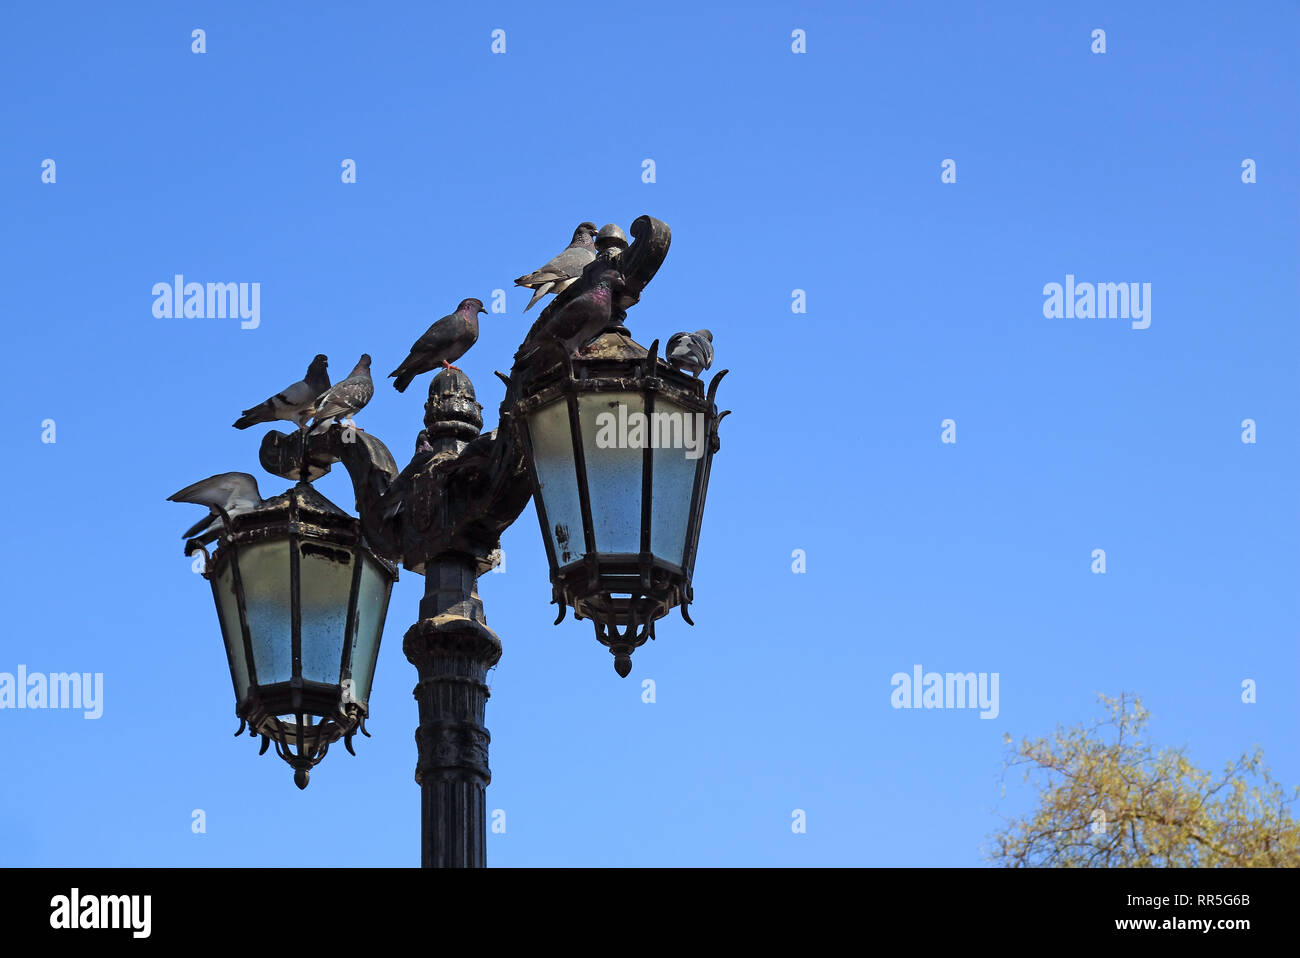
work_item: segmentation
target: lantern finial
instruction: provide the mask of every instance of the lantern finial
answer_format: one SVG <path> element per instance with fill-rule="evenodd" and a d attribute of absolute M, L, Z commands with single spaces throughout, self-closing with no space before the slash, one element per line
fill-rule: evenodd
<path fill-rule="evenodd" d="M 434 376 L 430 384 L 428 398 L 425 408 L 425 425 L 429 440 L 437 451 L 442 451 L 441 447 L 447 445 L 436 441 L 442 439 L 459 440 L 462 444 L 471 441 L 479 436 L 483 423 L 481 411 L 481 404 L 477 402 L 471 379 L 458 369 L 444 369 Z"/>

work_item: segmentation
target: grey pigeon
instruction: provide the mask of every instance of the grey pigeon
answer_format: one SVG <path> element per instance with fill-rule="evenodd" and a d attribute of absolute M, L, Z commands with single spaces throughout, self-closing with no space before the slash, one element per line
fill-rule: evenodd
<path fill-rule="evenodd" d="M 222 523 L 219 507 L 225 510 L 230 517 L 259 508 L 264 502 L 260 495 L 255 477 L 238 471 L 215 475 L 195 483 L 168 497 L 168 501 L 191 503 L 208 506 L 211 512 L 183 534 L 183 538 L 190 539 L 215 531 Z"/>
<path fill-rule="evenodd" d="M 395 388 L 403 393 L 415 376 L 435 369 L 440 365 L 446 368 L 458 369 L 450 363 L 462 356 L 476 343 L 479 333 L 478 313 L 487 313 L 481 301 L 475 298 L 469 298 L 461 301 L 454 312 L 438 320 L 412 345 L 409 354 L 395 370 L 389 374 L 389 378 L 396 377 Z"/>
<path fill-rule="evenodd" d="M 548 293 L 558 294 L 574 283 L 581 275 L 585 267 L 596 258 L 594 239 L 598 229 L 592 222 L 581 222 L 575 230 L 569 246 L 538 269 L 515 280 L 515 285 L 535 290 L 525 309 L 525 313 Z"/>
<path fill-rule="evenodd" d="M 253 425 L 280 420 L 295 422 L 301 430 L 315 413 L 315 399 L 331 387 L 327 369 L 328 358 L 321 353 L 314 357 L 303 379 L 291 385 L 258 405 L 243 411 L 241 417 L 232 425 L 238 429 L 246 429 Z"/>
<path fill-rule="evenodd" d="M 676 333 L 668 340 L 666 358 L 674 368 L 690 370 L 698 380 L 703 371 L 711 367 L 714 356 L 714 348 L 712 344 L 712 333 L 705 328 L 694 333 L 682 332 Z"/>
<path fill-rule="evenodd" d="M 367 405 L 375 392 L 369 369 L 372 360 L 369 354 L 362 354 L 357 364 L 347 378 L 337 383 L 317 398 L 315 418 L 312 423 L 312 435 L 321 432 L 335 419 L 349 419 Z"/>
<path fill-rule="evenodd" d="M 599 276 L 596 283 L 566 303 L 531 332 L 515 358 L 517 364 L 528 360 L 551 338 L 560 339 L 570 353 L 585 344 L 600 333 L 610 322 L 614 295 L 625 288 L 625 278 L 616 270 L 605 270 Z"/>

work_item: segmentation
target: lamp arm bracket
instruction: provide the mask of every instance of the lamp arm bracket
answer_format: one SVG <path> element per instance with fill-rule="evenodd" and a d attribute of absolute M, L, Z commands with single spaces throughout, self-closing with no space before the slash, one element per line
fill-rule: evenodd
<path fill-rule="evenodd" d="M 262 467 L 272 474 L 294 481 L 304 476 L 310 481 L 328 473 L 334 463 L 342 463 L 352 482 L 364 535 L 374 552 L 395 561 L 400 561 L 400 541 L 397 524 L 385 517 L 381 502 L 398 475 L 396 462 L 385 444 L 371 433 L 334 423 L 323 431 L 308 436 L 304 445 L 300 431 L 288 434 L 273 430 L 263 438 L 259 456 Z M 302 468 L 305 448 L 306 469 Z"/>

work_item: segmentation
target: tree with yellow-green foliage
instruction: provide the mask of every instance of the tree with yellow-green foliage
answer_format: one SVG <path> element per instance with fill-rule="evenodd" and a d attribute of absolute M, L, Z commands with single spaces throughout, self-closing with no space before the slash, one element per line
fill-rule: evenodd
<path fill-rule="evenodd" d="M 1300 795 L 1300 787 L 1289 793 L 1272 778 L 1259 749 L 1228 764 L 1220 777 L 1193 765 L 1182 748 L 1158 748 L 1143 738 L 1150 715 L 1136 696 L 1124 695 L 1117 699 L 1099 696 L 1110 715 L 1087 726 L 1059 727 L 1051 736 L 1024 740 L 1010 749 L 1003 771 L 1019 768 L 1039 792 L 1037 806 L 1023 819 L 1008 819 L 984 853 L 995 864 L 1013 867 L 1213 867 L 1300 866 L 1300 824 L 1292 817 L 1290 806 Z"/>

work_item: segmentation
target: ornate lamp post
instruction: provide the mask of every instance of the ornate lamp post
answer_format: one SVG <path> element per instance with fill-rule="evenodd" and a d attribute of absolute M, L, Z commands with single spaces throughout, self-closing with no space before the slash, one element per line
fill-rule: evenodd
<path fill-rule="evenodd" d="M 414 694 L 419 707 L 417 779 L 422 792 L 422 863 L 426 866 L 484 866 L 489 735 L 484 725 L 487 671 L 501 658 L 501 642 L 487 624 L 476 580 L 498 562 L 500 535 L 534 498 L 549 562 L 555 603 L 590 621 L 626 677 L 632 651 L 654 636 L 654 623 L 678 605 L 687 621 L 701 520 L 721 418 L 713 398 L 725 370 L 706 387 L 657 356 L 657 340 L 648 351 L 633 341 L 621 322 L 664 260 L 671 239 L 667 225 L 644 215 L 632 225 L 633 245 L 615 225 L 600 230 L 595 261 L 543 311 L 524 343 L 543 343 L 501 377 L 506 386 L 498 428 L 485 435 L 473 385 L 461 371 L 449 368 L 433 377 L 414 457 L 400 472 L 385 445 L 370 434 L 335 425 L 312 435 L 269 432 L 262 442 L 260 461 L 269 473 L 303 482 L 279 499 L 235 519 L 210 565 L 242 717 L 298 769 L 302 783 L 329 743 L 361 726 L 395 563 L 426 577 L 418 619 L 404 635 L 403 650 L 418 672 Z M 624 278 L 606 330 L 577 357 L 546 336 L 556 315 L 612 268 Z M 259 582 L 258 588 L 288 595 L 288 626 L 265 634 L 248 594 L 245 549 L 275 541 L 276 557 L 289 556 L 287 590 Z M 339 461 L 348 470 L 360 518 L 354 520 L 315 494 L 308 484 Z M 288 669 L 276 660 L 268 687 L 258 643 L 261 635 L 289 636 Z M 320 683 L 320 648 L 339 652 L 338 695 Z M 339 595 L 347 582 L 345 612 L 316 595 Z M 254 529 L 279 529 L 279 537 L 259 538 Z"/>

